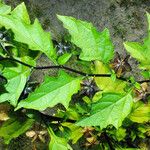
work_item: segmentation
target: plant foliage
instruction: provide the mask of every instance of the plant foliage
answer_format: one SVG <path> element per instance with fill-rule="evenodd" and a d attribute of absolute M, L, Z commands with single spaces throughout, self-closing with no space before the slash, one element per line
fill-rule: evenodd
<path fill-rule="evenodd" d="M 150 79 L 150 16 L 147 12 L 148 24 L 148 37 L 143 40 L 143 43 L 133 42 L 125 42 L 124 45 L 127 51 L 134 58 L 139 62 L 139 66 L 143 80 L 137 81 L 135 76 L 126 75 L 126 72 L 132 70 L 128 61 L 129 57 L 127 56 L 123 58 L 115 53 L 108 29 L 104 29 L 101 33 L 90 23 L 76 19 L 72 17 L 57 15 L 58 19 L 63 23 L 64 28 L 67 28 L 72 40 L 68 39 L 61 43 L 52 40 L 49 32 L 45 32 L 37 19 L 32 24 L 25 5 L 23 2 L 13 10 L 8 6 L 1 2 L 0 5 L 0 86 L 0 106 L 4 104 L 11 109 L 3 108 L 0 112 L 0 135 L 8 145 L 11 140 L 19 136 L 24 133 L 34 141 L 38 138 L 43 142 L 45 141 L 45 136 L 49 136 L 49 150 L 69 150 L 73 149 L 73 144 L 78 144 L 84 149 L 136 149 L 140 148 L 141 140 L 150 138 L 150 106 L 149 101 L 150 89 L 149 85 Z M 35 83 L 33 78 L 31 79 L 33 70 L 42 70 L 44 69 L 58 69 L 58 75 L 50 76 L 46 75 L 44 79 L 43 83 Z M 36 61 L 42 53 L 51 61 L 56 65 L 51 66 L 37 66 Z M 34 127 L 39 126 L 39 129 Z M 42 130 L 44 128 L 48 131 Z"/>

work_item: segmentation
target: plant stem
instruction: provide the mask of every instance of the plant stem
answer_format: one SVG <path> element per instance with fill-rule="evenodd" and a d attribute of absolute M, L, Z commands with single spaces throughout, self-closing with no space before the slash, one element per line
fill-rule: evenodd
<path fill-rule="evenodd" d="M 6 60 L 18 63 L 28 67 L 31 68 L 38 70 L 51 69 L 63 69 L 68 71 L 73 72 L 80 75 L 90 77 L 111 77 L 111 74 L 90 74 L 80 71 L 74 69 L 61 65 L 46 66 L 42 66 L 36 67 L 23 62 L 14 58 L 10 57 L 5 57 L 7 58 L 2 57 L 1 56 L 0 61 L 4 61 Z M 118 79 L 123 81 L 127 81 L 127 82 L 131 83 L 131 81 L 129 79 L 121 77 L 115 77 Z M 150 82 L 150 80 L 144 80 L 140 81 L 136 81 L 139 83 L 148 82 Z"/>

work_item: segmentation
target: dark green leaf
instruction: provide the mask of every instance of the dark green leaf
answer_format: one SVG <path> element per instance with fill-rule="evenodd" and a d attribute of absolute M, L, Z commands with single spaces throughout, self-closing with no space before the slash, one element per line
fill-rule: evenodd
<path fill-rule="evenodd" d="M 22 134 L 31 127 L 34 121 L 33 119 L 21 118 L 14 118 L 7 120 L 0 128 L 0 136 L 3 137 L 6 144 L 9 144 L 10 140 L 17 137 Z"/>
<path fill-rule="evenodd" d="M 27 67 L 20 64 L 19 63 L 17 67 L 15 66 L 5 67 L 5 69 L 3 71 L 3 75 L 8 81 L 6 85 L 5 86 L 7 93 L 1 94 L 0 97 L 0 103 L 7 101 L 9 101 L 11 105 L 16 106 L 19 98 L 23 90 L 26 83 L 28 77 L 30 73 L 31 69 Z M 35 64 L 34 60 L 30 60 L 30 58 L 28 57 L 24 57 L 20 58 L 21 61 L 31 64 L 31 65 L 35 65 Z"/>

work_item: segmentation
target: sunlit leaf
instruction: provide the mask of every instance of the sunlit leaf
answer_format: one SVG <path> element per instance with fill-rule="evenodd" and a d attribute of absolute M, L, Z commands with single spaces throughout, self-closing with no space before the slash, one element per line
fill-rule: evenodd
<path fill-rule="evenodd" d="M 49 128 L 48 131 L 50 135 L 50 139 L 49 150 L 72 150 L 72 149 L 69 144 L 68 144 L 66 139 L 59 137 L 55 135 L 51 128 Z"/>
<path fill-rule="evenodd" d="M 150 58 L 149 60 L 150 52 L 150 14 L 147 13 L 148 23 L 149 23 L 148 32 L 148 36 L 145 40 L 144 38 L 143 44 L 136 42 L 125 42 L 124 45 L 126 49 L 131 55 L 131 56 L 135 58 L 140 62 L 140 66 L 142 69 L 146 69 L 150 70 Z"/>
<path fill-rule="evenodd" d="M 15 40 L 19 42 L 21 42 L 27 44 L 31 50 L 38 50 L 44 53 L 51 59 L 54 59 L 51 57 L 54 53 L 53 45 L 52 43 L 50 33 L 44 32 L 38 20 L 36 18 L 33 24 L 29 24 L 30 22 L 28 15 L 25 8 L 24 4 L 20 4 L 10 15 L 0 15 L 0 25 L 4 26 L 6 29 L 10 29 L 13 31 Z"/>
<path fill-rule="evenodd" d="M 0 2 L 0 14 L 5 15 L 10 13 L 11 11 L 11 7 Z"/>
<path fill-rule="evenodd" d="M 126 83 L 127 82 L 116 79 L 115 82 L 112 78 L 108 77 L 95 77 L 95 79 L 96 83 L 100 90 L 101 88 L 102 92 L 110 92 L 123 93 L 125 92 L 124 89 L 126 87 Z M 102 74 L 110 74 L 110 71 L 108 67 L 101 62 L 99 61 L 95 61 L 95 72 L 93 73 Z"/>
<path fill-rule="evenodd" d="M 11 17 L 12 16 L 17 19 L 19 19 L 27 24 L 30 24 L 30 19 L 25 5 L 24 2 L 22 3 L 15 8 L 11 13 Z"/>
<path fill-rule="evenodd" d="M 132 107 L 133 102 L 132 97 L 130 94 L 125 95 L 113 93 L 105 93 L 101 99 L 97 102 L 92 105 L 92 108 L 89 116 L 85 118 L 84 118 L 77 123 L 78 126 L 100 126 L 101 128 L 102 129 L 108 126 L 108 125 L 112 125 L 118 128 L 122 125 L 122 122 L 127 116 L 130 112 Z"/>
<path fill-rule="evenodd" d="M 52 107 L 59 103 L 63 104 L 66 108 L 67 108 L 71 99 L 71 96 L 76 93 L 77 93 L 80 88 L 80 81 L 81 79 L 76 77 L 76 78 L 71 77 L 71 76 L 66 73 L 62 71 L 61 70 L 58 77 L 46 77 L 44 83 L 32 93 L 30 94 L 26 100 L 22 100 L 18 105 L 17 109 L 21 108 L 21 107 L 33 109 L 39 110 L 43 110 L 47 108 L 48 107 Z"/>
<path fill-rule="evenodd" d="M 58 19 L 62 21 L 65 28 L 68 29 L 69 32 L 72 38 L 73 39 L 71 39 L 74 44 L 80 48 L 81 48 L 82 51 L 80 55 L 80 59 L 88 61 L 95 60 L 100 60 L 104 62 L 105 63 L 107 63 L 113 58 L 114 52 L 113 46 L 111 41 L 108 29 L 103 30 L 105 31 L 99 32 L 98 32 L 96 28 L 90 23 L 88 23 L 84 21 L 78 20 L 72 17 L 64 16 L 57 15 Z"/>
<path fill-rule="evenodd" d="M 124 140 L 124 138 L 125 138 L 127 134 L 126 133 L 126 129 L 120 127 L 116 132 L 116 137 L 118 141 Z"/>
<path fill-rule="evenodd" d="M 135 103 L 132 111 L 130 115 L 129 114 L 129 119 L 134 122 L 141 123 L 147 122 L 150 121 L 150 104 L 148 103 L 149 104 L 144 104 L 144 103 L 140 101 L 136 103 Z"/>
<path fill-rule="evenodd" d="M 58 58 L 58 62 L 60 65 L 64 65 L 70 58 L 72 55 L 68 53 L 65 53 L 65 54 L 61 56 Z"/>

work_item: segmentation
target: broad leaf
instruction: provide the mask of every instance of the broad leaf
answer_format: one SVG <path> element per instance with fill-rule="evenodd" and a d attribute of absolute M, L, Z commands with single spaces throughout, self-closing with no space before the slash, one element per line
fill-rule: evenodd
<path fill-rule="evenodd" d="M 12 16 L 17 19 L 19 19 L 27 24 L 30 24 L 30 19 L 25 5 L 24 2 L 22 3 L 15 8 L 11 13 L 11 17 Z"/>
<path fill-rule="evenodd" d="M 5 86 L 5 88 L 7 92 L 4 93 L 0 95 L 0 103 L 7 101 L 9 101 L 11 105 L 16 106 L 19 98 L 23 90 L 25 85 L 31 69 L 27 67 L 20 64 L 17 64 L 17 66 L 12 66 L 15 65 L 14 64 L 6 62 L 7 63 L 11 65 L 13 65 L 9 67 L 5 67 L 3 71 L 3 75 L 8 81 L 8 82 Z M 35 63 L 32 59 L 32 61 L 27 57 L 23 57 L 19 59 L 22 61 L 28 63 L 32 65 L 36 64 Z"/>
<path fill-rule="evenodd" d="M 79 126 L 100 126 L 101 128 L 102 129 L 108 126 L 108 125 L 112 125 L 118 128 L 122 125 L 122 122 L 127 116 L 130 112 L 132 107 L 133 102 L 132 98 L 130 94 L 124 95 L 113 93 L 105 93 L 101 99 L 97 102 L 92 105 L 92 108 L 89 117 L 87 117 L 83 119 L 76 124 Z"/>
<path fill-rule="evenodd" d="M 124 88 L 126 87 L 126 83 L 127 82 L 116 79 L 114 82 L 112 78 L 108 77 L 96 77 L 95 79 L 96 83 L 100 90 L 101 88 L 102 92 L 114 92 L 121 93 L 125 93 Z M 109 74 L 111 73 L 108 67 L 101 62 L 99 61 L 95 61 L 95 72 L 93 73 L 102 74 Z"/>
<path fill-rule="evenodd" d="M 149 60 L 150 52 L 150 14 L 147 13 L 148 23 L 149 23 L 148 32 L 148 36 L 143 42 L 143 44 L 135 42 L 125 42 L 124 45 L 126 49 L 131 55 L 131 56 L 135 58 L 140 62 L 140 66 L 142 69 L 146 69 L 150 70 L 150 58 Z"/>
<path fill-rule="evenodd" d="M 17 137 L 22 134 L 27 130 L 32 127 L 32 125 L 34 122 L 34 120 L 32 119 L 18 117 L 16 118 L 10 119 L 5 122 L 4 123 L 0 128 L 0 137 L 3 137 L 6 144 L 9 144 L 10 140 Z"/>
<path fill-rule="evenodd" d="M 132 111 L 130 115 L 129 114 L 129 119 L 134 122 L 141 123 L 147 122 L 150 121 L 150 104 L 148 103 L 149 104 L 145 104 L 142 102 L 138 102 L 136 103 L 135 103 Z"/>
<path fill-rule="evenodd" d="M 44 53 L 51 59 L 52 59 L 51 57 L 54 53 L 53 45 L 52 44 L 51 37 L 49 33 L 44 32 L 38 20 L 36 19 L 33 24 L 29 24 L 30 22 L 28 15 L 25 8 L 24 4 L 20 4 L 10 15 L 0 15 L 0 25 L 4 26 L 6 29 L 10 29 L 13 31 L 15 40 L 19 42 L 21 42 L 27 44 L 31 50 L 39 50 Z"/>
<path fill-rule="evenodd" d="M 76 93 L 77 93 L 80 88 L 80 78 L 74 78 L 70 76 L 66 73 L 62 71 L 60 71 L 59 75 L 56 79 L 56 77 L 46 77 L 44 82 L 40 87 L 35 90 L 35 92 L 31 93 L 26 100 L 22 100 L 18 105 L 17 109 L 22 108 L 20 107 L 26 108 L 39 110 L 43 110 L 47 108 L 48 107 L 52 107 L 59 103 L 63 104 L 65 107 L 66 108 L 67 108 L 71 99 L 71 96 Z"/>
<path fill-rule="evenodd" d="M 58 19 L 62 21 L 65 28 L 68 29 L 69 33 L 70 33 L 72 38 L 72 42 L 80 48 L 81 48 L 82 52 L 80 55 L 80 59 L 88 61 L 95 60 L 100 60 L 104 62 L 104 63 L 108 63 L 113 57 L 114 53 L 114 51 L 112 43 L 110 39 L 109 31 L 106 29 L 102 32 L 98 32 L 94 26 L 90 23 L 88 23 L 84 21 L 78 20 L 74 18 L 65 16 L 62 16 L 58 15 Z"/>
<path fill-rule="evenodd" d="M 0 2 L 0 14 L 4 14 L 2 15 L 9 14 L 11 11 L 11 7 Z"/>
<path fill-rule="evenodd" d="M 68 144 L 66 139 L 59 137 L 55 135 L 51 128 L 49 128 L 48 131 L 50 135 L 50 139 L 49 150 L 72 150 L 72 149 L 69 144 Z"/>

